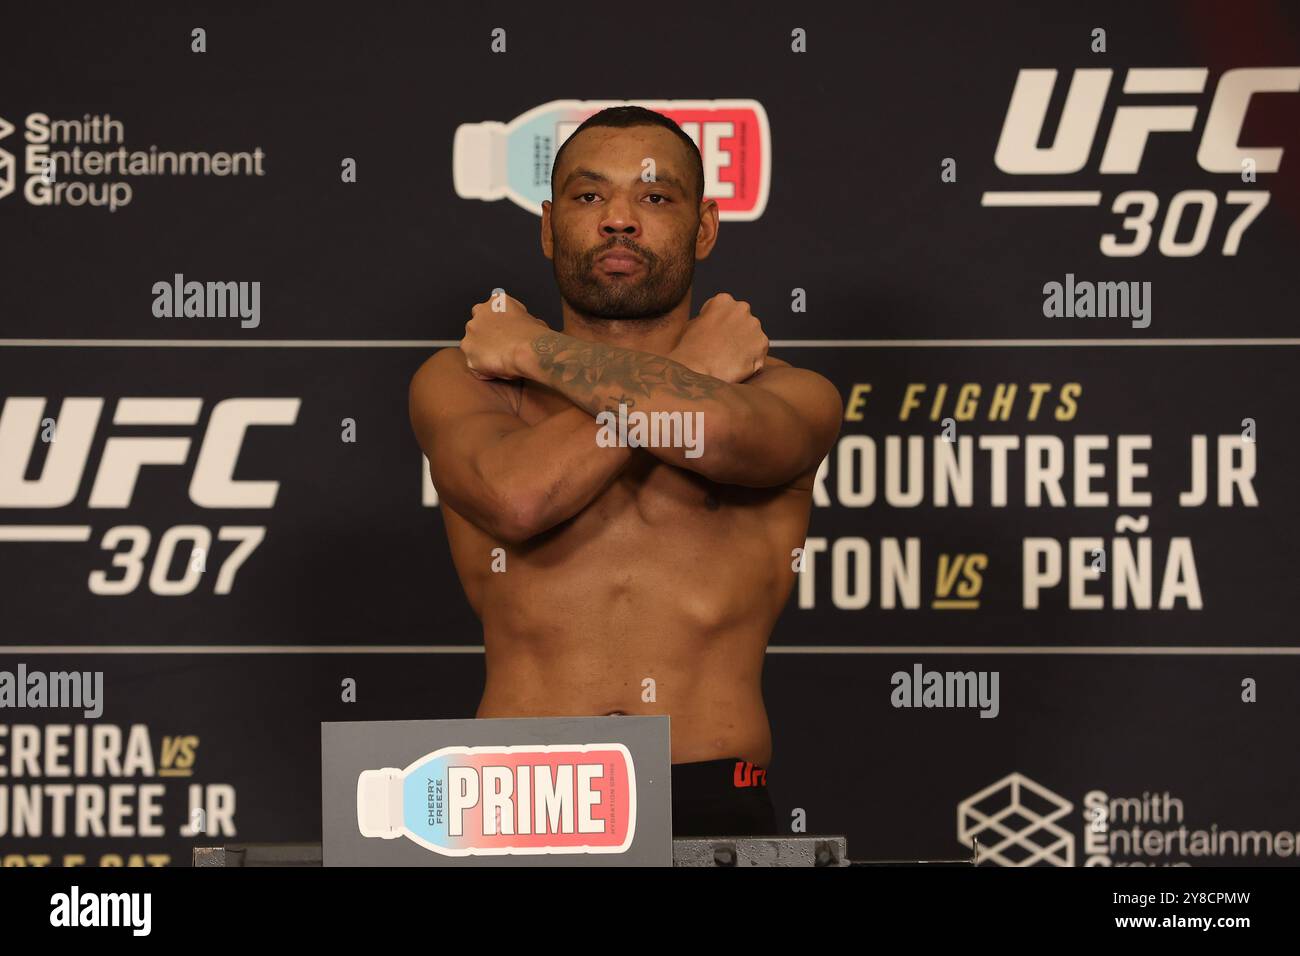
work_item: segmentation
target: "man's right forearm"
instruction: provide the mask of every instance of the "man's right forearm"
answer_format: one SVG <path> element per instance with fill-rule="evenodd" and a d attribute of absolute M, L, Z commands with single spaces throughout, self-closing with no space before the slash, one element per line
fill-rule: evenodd
<path fill-rule="evenodd" d="M 510 433 L 482 454 L 475 464 L 485 487 L 493 489 L 494 532 L 511 543 L 519 543 L 542 533 L 579 513 L 610 485 L 631 459 L 635 449 L 598 446 L 596 437 L 600 427 L 590 414 L 574 406 L 530 427 Z"/>

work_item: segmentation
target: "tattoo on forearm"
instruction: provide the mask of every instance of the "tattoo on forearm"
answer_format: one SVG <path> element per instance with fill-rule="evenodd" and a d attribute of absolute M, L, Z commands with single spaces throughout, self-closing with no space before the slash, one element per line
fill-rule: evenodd
<path fill-rule="evenodd" d="M 554 385 L 576 387 L 584 396 L 594 398 L 608 410 L 616 410 L 618 401 L 631 406 L 635 396 L 651 397 L 661 395 L 690 400 L 705 399 L 725 383 L 718 379 L 698 373 L 663 356 L 596 343 L 574 340 L 557 332 L 542 334 L 531 343 L 543 370 Z"/>

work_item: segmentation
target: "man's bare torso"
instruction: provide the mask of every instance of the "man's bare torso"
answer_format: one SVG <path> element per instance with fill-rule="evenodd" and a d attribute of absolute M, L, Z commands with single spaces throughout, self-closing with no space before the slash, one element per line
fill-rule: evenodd
<path fill-rule="evenodd" d="M 810 512 L 812 471 L 784 487 L 760 489 L 718 484 L 638 451 L 623 472 L 578 515 L 522 545 L 505 546 L 445 505 L 443 510 L 454 562 L 469 601 L 483 623 L 488 678 L 477 716 L 671 715 L 673 761 L 681 763 L 733 756 L 767 765 L 771 754 L 771 736 L 761 694 L 761 674 L 767 640 L 793 585 L 792 551 L 803 546 Z M 494 386 L 512 412 L 531 426 L 572 406 L 563 396 L 530 382 Z M 505 572 L 493 572 L 493 549 L 505 547 Z"/>

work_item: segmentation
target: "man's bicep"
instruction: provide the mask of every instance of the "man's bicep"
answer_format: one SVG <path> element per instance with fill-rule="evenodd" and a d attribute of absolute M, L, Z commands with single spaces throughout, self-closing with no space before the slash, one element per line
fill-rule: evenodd
<path fill-rule="evenodd" d="M 466 497 L 481 485 L 480 463 L 483 453 L 513 431 L 527 426 L 508 409 L 494 386 L 469 374 L 460 355 L 437 354 L 421 367 L 412 380 L 409 398 L 409 412 L 416 439 L 429 461 L 431 477 L 440 495 L 464 507 Z"/>

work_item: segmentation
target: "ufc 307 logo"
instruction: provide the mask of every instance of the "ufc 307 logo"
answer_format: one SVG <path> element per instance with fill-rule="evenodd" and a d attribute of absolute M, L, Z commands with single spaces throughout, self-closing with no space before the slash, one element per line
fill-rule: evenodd
<path fill-rule="evenodd" d="M 121 511 L 132 506 L 142 468 L 185 467 L 197 445 L 189 477 L 188 499 L 202 509 L 271 509 L 280 489 L 277 481 L 237 480 L 234 476 L 245 437 L 251 427 L 293 425 L 302 400 L 295 398 L 231 398 L 215 403 L 201 436 L 191 436 L 204 408 L 202 398 L 119 398 L 96 468 L 91 459 L 98 435 L 108 427 L 102 422 L 103 397 L 63 398 L 57 419 L 47 416 L 45 397 L 9 397 L 0 410 L 0 522 L 5 522 L 3 509 L 65 509 L 76 504 L 88 474 L 93 474 L 87 506 L 92 511 Z M 150 592 L 163 597 L 194 593 L 206 577 L 212 594 L 230 594 L 238 571 L 265 537 L 266 526 L 183 524 L 163 529 L 155 548 L 151 529 L 138 524 L 117 524 L 107 528 L 99 538 L 100 549 L 111 553 L 111 567 L 90 570 L 88 589 L 99 596 L 132 594 L 146 578 Z M 21 524 L 0 523 L 0 548 L 23 542 L 88 542 L 94 533 L 91 524 L 59 524 L 43 521 Z M 180 435 L 131 434 L 132 427 L 176 428 Z M 46 449 L 36 477 L 26 477 L 41 447 Z M 207 576 L 215 536 L 222 558 L 213 558 L 212 577 Z"/>
<path fill-rule="evenodd" d="M 1074 176 L 1083 172 L 1092 157 L 1116 70 L 1109 69 L 1074 70 L 1051 145 L 1039 145 L 1048 122 L 1048 108 L 1059 77 L 1056 69 L 1022 69 L 1017 77 L 994 157 L 997 169 L 1012 176 Z M 1124 218 L 1117 231 L 1100 236 L 1100 252 L 1109 257 L 1133 257 L 1148 251 L 1154 237 L 1160 254 L 1171 257 L 1192 257 L 1206 250 L 1217 216 L 1227 225 L 1218 251 L 1225 256 L 1237 255 L 1246 231 L 1269 203 L 1270 192 L 1257 188 L 1224 190 L 1188 189 L 1174 194 L 1161 215 L 1161 199 L 1154 191 L 1137 189 L 1118 192 L 1109 209 Z M 1115 106 L 1096 172 L 1102 176 L 1137 175 L 1152 134 L 1189 134 L 1195 129 L 1210 77 L 1207 68 L 1133 68 L 1125 71 L 1119 105 Z M 1222 74 L 1209 100 L 1200 137 L 1194 156 L 1201 171 L 1230 176 L 1250 187 L 1259 175 L 1280 171 L 1284 149 L 1266 144 L 1243 145 L 1239 140 L 1254 95 L 1300 92 L 1300 67 L 1236 68 Z M 990 190 L 981 196 L 984 207 L 1101 206 L 1102 190 L 1069 188 L 1049 190 Z M 1195 102 L 1169 105 L 1169 97 L 1195 97 Z M 1142 103 L 1143 96 L 1161 96 L 1160 104 Z"/>

